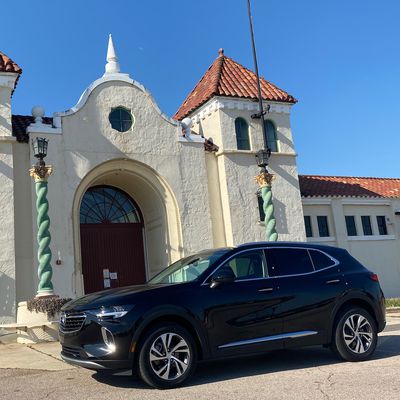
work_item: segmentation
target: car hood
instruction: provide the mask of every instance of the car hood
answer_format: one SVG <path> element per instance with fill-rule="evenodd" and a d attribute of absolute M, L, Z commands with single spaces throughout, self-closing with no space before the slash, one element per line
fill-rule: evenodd
<path fill-rule="evenodd" d="M 89 294 L 73 300 L 69 302 L 62 307 L 62 311 L 75 310 L 82 310 L 98 308 L 102 306 L 123 305 L 132 303 L 133 299 L 137 294 L 148 291 L 166 288 L 166 285 L 150 285 L 145 284 L 141 285 L 137 285 L 105 290 Z"/>

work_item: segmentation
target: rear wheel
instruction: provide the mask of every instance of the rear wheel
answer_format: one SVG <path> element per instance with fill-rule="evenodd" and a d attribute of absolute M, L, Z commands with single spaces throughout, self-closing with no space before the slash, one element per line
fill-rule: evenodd
<path fill-rule="evenodd" d="M 344 310 L 337 321 L 334 329 L 332 347 L 335 352 L 341 358 L 348 361 L 362 361 L 368 359 L 374 353 L 377 343 L 377 329 L 375 321 L 369 313 L 362 308 L 355 307 Z"/>
<path fill-rule="evenodd" d="M 143 380 L 151 386 L 161 389 L 174 388 L 179 386 L 190 377 L 195 368 L 197 359 L 196 346 L 192 337 L 184 328 L 177 324 L 168 324 L 155 326 L 148 331 L 145 339 L 139 349 L 138 364 L 137 368 L 140 376 Z"/>

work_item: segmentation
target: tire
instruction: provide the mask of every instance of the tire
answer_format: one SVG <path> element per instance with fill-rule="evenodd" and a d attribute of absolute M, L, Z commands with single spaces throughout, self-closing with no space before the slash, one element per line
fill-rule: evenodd
<path fill-rule="evenodd" d="M 365 309 L 358 307 L 347 308 L 339 315 L 333 331 L 333 338 L 331 346 L 333 350 L 341 359 L 353 362 L 368 360 L 374 352 L 377 344 L 377 327 L 373 318 Z"/>
<path fill-rule="evenodd" d="M 193 338 L 187 330 L 178 324 L 172 323 L 161 324 L 151 328 L 145 333 L 145 337 L 139 348 L 139 353 L 137 361 L 137 371 L 142 380 L 151 386 L 160 389 L 166 389 L 175 388 L 182 385 L 193 373 L 195 369 L 197 360 L 197 352 L 196 345 Z"/>

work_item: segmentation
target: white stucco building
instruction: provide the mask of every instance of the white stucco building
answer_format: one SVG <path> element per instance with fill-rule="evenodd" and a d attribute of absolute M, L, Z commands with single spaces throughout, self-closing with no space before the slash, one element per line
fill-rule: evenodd
<path fill-rule="evenodd" d="M 216 59 L 174 116 L 170 118 L 161 112 L 155 101 L 142 85 L 121 71 L 110 38 L 104 75 L 89 85 L 75 105 L 65 112 L 57 112 L 50 118 L 43 116 L 43 110 L 35 107 L 34 116 L 12 115 L 12 95 L 22 71 L 19 66 L 6 56 L 0 53 L 0 229 L 2 248 L 0 255 L 0 322 L 14 322 L 17 302 L 34 297 L 37 289 L 37 234 L 34 184 L 27 171 L 36 161 L 29 141 L 41 136 L 50 140 L 46 163 L 53 165 L 54 171 L 49 180 L 48 198 L 50 206 L 53 262 L 53 281 L 55 292 L 64 297 L 74 297 L 104 288 L 144 282 L 168 264 L 184 256 L 206 248 L 234 245 L 264 239 L 264 227 L 260 220 L 256 183 L 253 177 L 259 172 L 253 155 L 265 145 L 260 121 L 251 117 L 257 111 L 255 74 L 220 52 Z M 267 140 L 272 152 L 268 171 L 274 174 L 273 193 L 279 240 L 306 241 L 302 202 L 296 164 L 296 153 L 290 125 L 290 111 L 296 100 L 286 92 L 263 79 L 262 90 L 266 108 Z M 310 199 L 304 196 L 304 209 L 307 216 L 325 215 L 336 228 L 329 237 L 311 239 L 346 247 L 357 252 L 355 241 L 343 236 L 343 223 L 335 220 L 340 217 L 334 198 Z M 399 221 L 389 227 L 391 243 L 384 249 L 391 253 L 379 267 L 386 273 L 394 259 L 399 260 Z M 395 218 L 392 212 L 400 203 L 368 203 L 368 207 L 379 206 L 386 207 L 388 217 Z M 400 275 L 400 266 L 398 260 L 394 272 L 387 276 L 394 282 Z M 400 294 L 395 284 L 387 283 L 391 295 Z M 341 201 L 344 212 L 354 205 Z M 381 247 L 385 241 L 378 238 L 372 242 Z"/>

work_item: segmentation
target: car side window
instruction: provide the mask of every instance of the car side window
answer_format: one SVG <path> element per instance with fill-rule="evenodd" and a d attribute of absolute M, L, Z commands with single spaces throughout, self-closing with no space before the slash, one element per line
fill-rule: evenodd
<path fill-rule="evenodd" d="M 268 271 L 268 276 L 273 277 L 309 273 L 314 271 L 313 265 L 307 249 L 287 248 L 270 248 L 265 251 Z"/>
<path fill-rule="evenodd" d="M 309 253 L 312 259 L 315 270 L 318 270 L 330 267 L 334 265 L 335 261 L 333 260 L 328 256 L 320 251 L 316 250 L 311 250 L 310 248 Z"/>
<path fill-rule="evenodd" d="M 223 265 L 223 267 L 230 267 L 236 276 L 236 280 L 254 279 L 261 278 L 265 277 L 265 265 L 263 255 L 261 251 L 252 251 L 250 252 L 242 253 L 233 258 Z"/>

